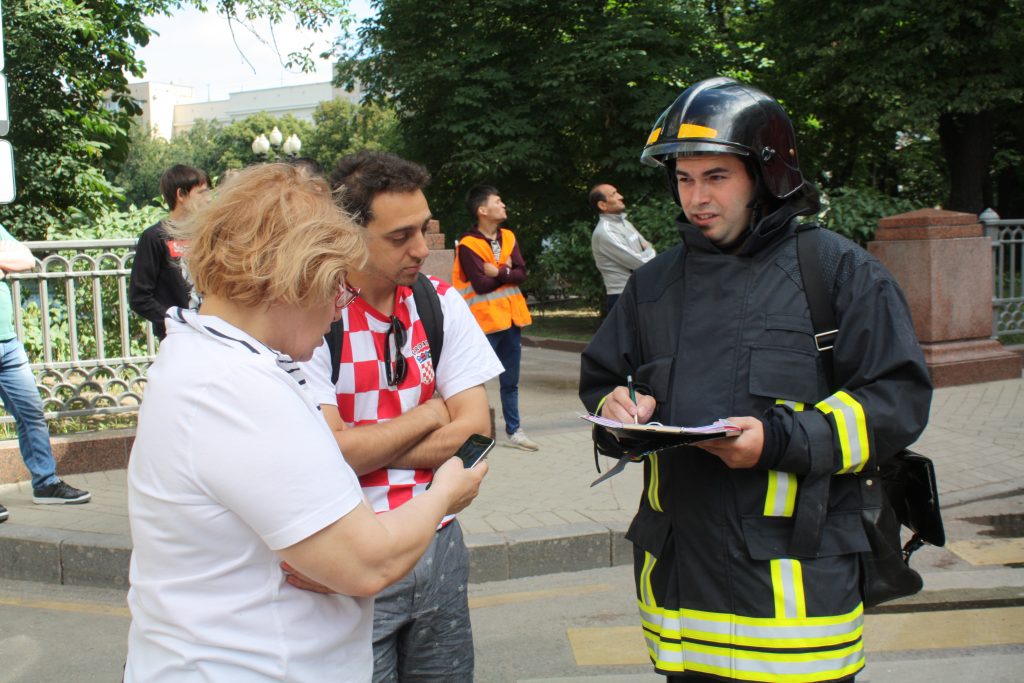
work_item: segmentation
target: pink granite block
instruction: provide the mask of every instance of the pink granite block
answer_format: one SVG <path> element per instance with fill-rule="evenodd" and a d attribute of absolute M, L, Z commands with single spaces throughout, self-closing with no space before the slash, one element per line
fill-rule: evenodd
<path fill-rule="evenodd" d="M 936 342 L 986 337 L 991 335 L 993 285 L 991 263 L 991 243 L 988 237 L 886 241 L 868 243 L 868 250 L 890 270 L 904 291 L 911 309 L 916 334 L 921 342 Z"/>

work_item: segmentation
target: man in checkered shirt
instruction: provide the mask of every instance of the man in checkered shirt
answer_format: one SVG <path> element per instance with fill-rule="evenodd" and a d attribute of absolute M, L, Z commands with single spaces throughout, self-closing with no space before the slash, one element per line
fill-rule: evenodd
<path fill-rule="evenodd" d="M 356 471 L 368 500 L 377 512 L 393 509 L 425 491 L 435 469 L 451 456 L 471 433 L 490 433 L 489 405 L 484 383 L 504 370 L 461 296 L 449 284 L 433 278 L 443 314 L 444 345 L 437 368 L 433 367 L 429 346 L 411 291 L 429 250 L 425 235 L 432 216 L 423 191 L 430 177 L 423 167 L 387 153 L 365 151 L 340 158 L 330 178 L 340 204 L 366 230 L 369 258 L 361 271 L 350 273 L 347 281 L 361 289 L 360 296 L 342 312 L 344 331 L 337 384 L 331 385 L 331 360 L 325 343 L 305 366 L 310 384 L 348 464 Z M 445 518 L 432 544 L 411 573 L 376 597 L 374 620 L 374 681 L 473 681 L 473 648 L 467 596 L 468 554 L 457 519 Z"/>

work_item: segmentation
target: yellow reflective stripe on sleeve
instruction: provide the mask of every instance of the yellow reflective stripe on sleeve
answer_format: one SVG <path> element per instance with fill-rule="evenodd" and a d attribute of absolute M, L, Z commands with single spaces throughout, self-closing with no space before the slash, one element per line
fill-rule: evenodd
<path fill-rule="evenodd" d="M 866 421 L 863 409 L 859 402 L 845 391 L 839 391 L 820 402 L 815 406 L 819 411 L 832 418 L 839 441 L 842 459 L 842 466 L 837 473 L 845 473 L 860 472 L 868 462 L 870 455 Z"/>
<path fill-rule="evenodd" d="M 794 513 L 798 482 L 796 474 L 769 470 L 767 474 L 768 478 L 767 492 L 765 501 L 764 516 L 792 517 Z"/>
<path fill-rule="evenodd" d="M 795 474 L 770 470 L 768 473 L 767 490 L 763 512 L 764 516 L 793 517 L 797 492 L 798 480 Z M 776 399 L 776 405 L 786 405 L 796 412 L 804 411 L 805 403 L 780 399 Z"/>
<path fill-rule="evenodd" d="M 787 559 L 778 559 L 770 561 L 773 590 L 775 601 L 775 611 L 777 619 L 806 619 L 806 607 L 801 563 L 797 560 Z"/>
<path fill-rule="evenodd" d="M 777 399 L 776 402 L 777 405 L 784 405 L 789 406 L 793 411 L 798 412 L 805 410 L 805 405 L 803 402 L 793 401 L 781 399 Z"/>
<path fill-rule="evenodd" d="M 658 512 L 662 512 L 658 491 L 659 487 L 659 457 L 657 452 L 651 452 L 648 459 L 650 467 L 650 474 L 647 493 L 648 502 L 652 509 Z"/>

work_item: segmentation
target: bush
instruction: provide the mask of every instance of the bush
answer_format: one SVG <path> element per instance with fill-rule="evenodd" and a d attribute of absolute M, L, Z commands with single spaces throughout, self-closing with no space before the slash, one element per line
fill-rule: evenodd
<path fill-rule="evenodd" d="M 870 188 L 861 188 L 847 187 L 832 191 L 822 197 L 823 210 L 819 215 L 819 220 L 823 226 L 845 236 L 863 246 L 873 238 L 879 219 L 913 210 L 921 207 L 912 200 L 891 196 Z"/>

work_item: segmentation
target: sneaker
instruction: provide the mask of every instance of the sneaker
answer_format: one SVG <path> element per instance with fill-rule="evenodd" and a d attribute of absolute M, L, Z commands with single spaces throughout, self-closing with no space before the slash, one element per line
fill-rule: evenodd
<path fill-rule="evenodd" d="M 6 521 L 9 516 L 8 510 L 2 505 L 0 505 L 0 522 Z"/>
<path fill-rule="evenodd" d="M 539 450 L 539 445 L 529 439 L 521 428 L 512 433 L 507 435 L 509 440 L 508 446 L 529 451 L 535 451 Z"/>
<path fill-rule="evenodd" d="M 83 504 L 88 502 L 91 498 L 91 494 L 86 491 L 77 489 L 62 481 L 33 490 L 33 502 L 37 504 Z"/>

